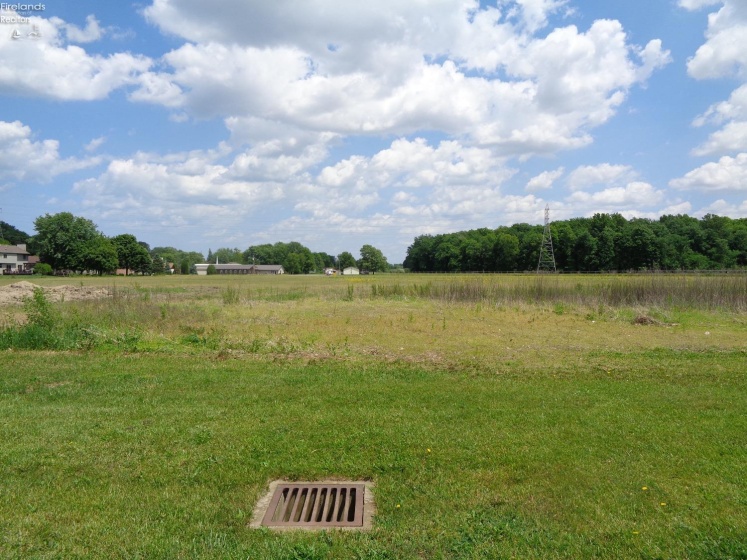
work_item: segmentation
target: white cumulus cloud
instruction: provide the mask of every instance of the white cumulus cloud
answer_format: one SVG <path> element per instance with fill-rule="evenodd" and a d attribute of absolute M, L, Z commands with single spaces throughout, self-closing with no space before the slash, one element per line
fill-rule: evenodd
<path fill-rule="evenodd" d="M 552 188 L 554 182 L 564 174 L 564 168 L 561 167 L 553 171 L 546 171 L 530 179 L 527 183 L 525 189 L 530 192 L 534 192 L 540 190 L 544 190 Z"/>
<path fill-rule="evenodd" d="M 59 142 L 53 139 L 35 140 L 30 128 L 19 121 L 8 122 L 0 120 L 0 177 L 2 182 L 27 182 L 46 183 L 52 180 L 56 176 L 95 165 L 100 161 L 96 158 L 79 159 L 73 158 L 62 158 L 59 153 Z"/>
<path fill-rule="evenodd" d="M 693 154 L 698 156 L 717 155 L 726 152 L 739 152 L 747 150 L 747 121 L 733 121 L 728 123 L 721 129 L 710 135 L 708 139 L 704 144 L 693 150 Z"/>
<path fill-rule="evenodd" d="M 626 98 L 630 88 L 645 81 L 653 71 L 669 63 L 671 57 L 656 38 L 643 47 L 630 44 L 620 22 L 600 19 L 584 32 L 573 26 L 555 29 L 544 35 L 535 32 L 547 24 L 548 16 L 565 8 L 566 2 L 558 0 L 501 1 L 496 7 L 481 8 L 475 0 L 435 0 L 426 4 L 388 0 L 374 4 L 336 3 L 331 0 L 262 2 L 230 0 L 218 13 L 205 3 L 176 0 L 156 0 L 145 12 L 147 18 L 161 29 L 191 41 L 163 56 L 166 71 L 142 74 L 130 99 L 177 107 L 199 117 L 223 117 L 229 119 L 265 119 L 302 129 L 341 135 L 413 135 L 423 130 L 435 130 L 490 149 L 503 156 L 526 156 L 585 146 L 593 140 L 588 130 L 609 120 Z"/>
<path fill-rule="evenodd" d="M 719 11 L 714 13 L 710 14 L 708 28 L 706 34 L 706 41 L 688 62 L 688 71 L 691 76 L 697 79 L 705 79 L 736 75 L 744 76 L 747 68 L 747 5 L 741 0 L 725 0 Z"/>
<path fill-rule="evenodd" d="M 0 68 L 0 92 L 11 95 L 34 96 L 62 100 L 90 100 L 103 99 L 119 87 L 138 84 L 139 75 L 150 68 L 152 61 L 147 57 L 125 53 L 115 53 L 108 56 L 90 55 L 80 46 L 66 44 L 61 30 L 65 28 L 68 36 L 71 32 L 63 21 L 57 18 L 53 21 L 38 17 L 29 17 L 30 24 L 38 30 L 39 38 L 24 40 L 13 40 L 10 33 L 0 33 L 0 59 L 4 60 Z M 86 34 L 81 31 L 78 41 Z M 94 33 L 90 31 L 88 37 L 93 37 Z M 92 20 L 87 29 L 94 25 Z"/>
<path fill-rule="evenodd" d="M 713 104 L 693 121 L 694 126 L 721 126 L 718 130 L 710 134 L 706 141 L 692 150 L 694 156 L 721 156 L 719 160 L 707 163 L 670 182 L 670 186 L 685 190 L 720 191 L 744 191 L 747 174 L 747 85 L 744 81 L 747 77 L 747 4 L 740 0 L 723 0 L 719 2 L 686 2 L 682 0 L 680 4 L 687 8 L 696 8 L 713 4 L 721 4 L 720 9 L 709 15 L 705 42 L 688 62 L 688 73 L 696 79 L 712 79 L 728 77 L 736 77 L 743 82 L 730 96 L 728 100 Z"/>
<path fill-rule="evenodd" d="M 105 31 L 101 27 L 97 19 L 94 15 L 88 15 L 86 19 L 86 26 L 82 28 L 70 23 L 66 22 L 60 18 L 56 17 L 52 17 L 49 21 L 65 33 L 67 40 L 72 43 L 87 43 L 99 40 L 104 35 Z"/>
<path fill-rule="evenodd" d="M 579 190 L 594 186 L 618 186 L 620 183 L 627 182 L 634 178 L 636 174 L 632 167 L 625 165 L 615 165 L 607 163 L 597 165 L 581 166 L 570 173 L 568 177 L 567 182 L 571 190 Z"/>
<path fill-rule="evenodd" d="M 701 218 L 707 214 L 711 214 L 723 216 L 729 216 L 735 218 L 743 218 L 747 217 L 747 200 L 745 200 L 740 203 L 735 204 L 727 202 L 723 199 L 718 199 L 709 205 L 697 211 L 693 214 Z"/>
<path fill-rule="evenodd" d="M 747 191 L 747 153 L 741 153 L 734 157 L 726 156 L 722 157 L 716 162 L 709 162 L 689 172 L 682 177 L 670 181 L 669 185 L 675 189 L 688 190 L 719 191 Z"/>
<path fill-rule="evenodd" d="M 632 182 L 623 187 L 613 187 L 592 193 L 581 191 L 574 192 L 569 198 L 569 202 L 593 206 L 597 212 L 614 212 L 626 208 L 633 207 L 637 208 L 653 206 L 662 202 L 665 195 L 662 190 L 656 190 L 650 183 L 640 182 Z"/>
<path fill-rule="evenodd" d="M 747 120 L 747 84 L 743 84 L 733 92 L 728 100 L 714 104 L 703 114 L 697 117 L 693 123 L 697 127 L 703 126 L 709 124 L 714 124 L 718 125 L 730 120 Z"/>
<path fill-rule="evenodd" d="M 74 191 L 85 199 L 85 208 L 101 217 L 127 224 L 156 224 L 203 229 L 208 237 L 245 223 L 261 224 L 264 232 L 271 232 L 283 225 L 298 233 L 298 240 L 309 240 L 323 232 L 375 233 L 401 249 L 411 241 L 411 231 L 438 226 L 446 229 L 480 227 L 493 222 L 497 214 L 534 219 L 540 207 L 535 196 L 515 197 L 502 195 L 499 187 L 515 173 L 487 150 L 445 140 L 433 146 L 422 139 L 399 139 L 370 157 L 354 155 L 315 171 L 326 154 L 325 139 L 300 138 L 298 150 L 286 152 L 283 146 L 293 144 L 295 137 L 290 133 L 284 138 L 261 141 L 263 131 L 257 131 L 252 144 L 237 151 L 228 142 L 213 150 L 162 155 L 138 152 L 133 157 L 113 160 L 100 176 L 77 182 Z M 242 126 L 234 121 L 238 134 Z M 289 212 L 294 218 L 283 218 Z"/>

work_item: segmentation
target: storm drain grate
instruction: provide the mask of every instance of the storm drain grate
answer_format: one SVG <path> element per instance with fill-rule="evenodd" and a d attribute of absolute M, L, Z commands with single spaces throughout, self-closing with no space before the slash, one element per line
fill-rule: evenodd
<path fill-rule="evenodd" d="M 364 508 L 366 488 L 365 483 L 280 483 L 276 486 L 260 526 L 283 528 L 323 528 L 327 527 L 360 528 L 364 526 Z"/>

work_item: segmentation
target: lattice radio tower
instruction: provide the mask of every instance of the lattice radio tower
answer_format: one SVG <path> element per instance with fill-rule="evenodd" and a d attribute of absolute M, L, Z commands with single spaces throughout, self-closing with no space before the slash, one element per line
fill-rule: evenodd
<path fill-rule="evenodd" d="M 538 264 L 537 273 L 544 272 L 557 272 L 556 268 L 550 227 L 549 210 L 549 203 L 545 209 L 545 213 L 543 237 L 542 243 L 540 249 Z"/>

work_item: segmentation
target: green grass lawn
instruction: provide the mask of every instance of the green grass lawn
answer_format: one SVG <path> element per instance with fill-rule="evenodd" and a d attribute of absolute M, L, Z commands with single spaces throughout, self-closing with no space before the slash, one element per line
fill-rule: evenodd
<path fill-rule="evenodd" d="M 64 321 L 95 322 L 108 341 L 85 351 L 23 351 L 9 348 L 0 354 L 0 558 L 430 558 L 642 558 L 747 559 L 747 349 L 743 314 L 668 308 L 587 308 L 568 303 L 493 305 L 410 298 L 349 297 L 345 285 L 334 298 L 316 283 L 300 298 L 282 298 L 267 285 L 242 284 L 239 301 L 226 297 L 224 283 L 177 285 L 135 286 L 132 298 L 104 303 L 65 303 L 55 307 Z M 255 503 L 273 479 L 310 480 L 334 477 L 374 480 L 377 512 L 371 533 L 279 533 L 248 528 Z M 653 325 L 633 324 L 641 313 L 657 318 Z"/>

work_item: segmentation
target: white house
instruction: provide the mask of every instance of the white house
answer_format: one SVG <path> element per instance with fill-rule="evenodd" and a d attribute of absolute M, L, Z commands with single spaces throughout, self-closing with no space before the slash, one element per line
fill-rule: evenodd
<path fill-rule="evenodd" d="M 0 245 L 0 274 L 11 273 L 15 273 L 27 270 L 30 255 L 26 249 L 26 244 L 19 244 L 14 246 L 8 245 Z"/>

